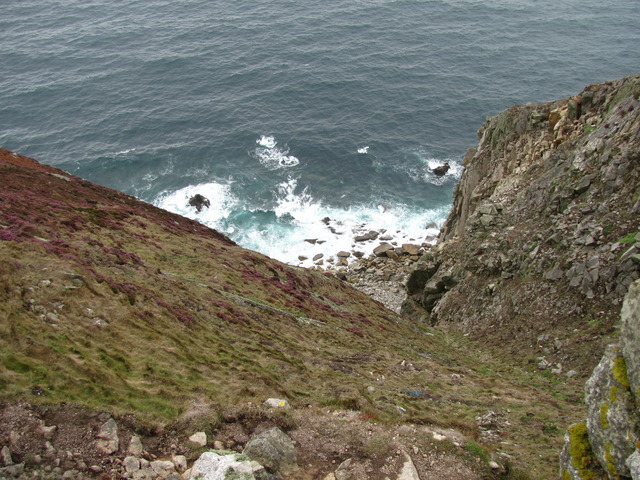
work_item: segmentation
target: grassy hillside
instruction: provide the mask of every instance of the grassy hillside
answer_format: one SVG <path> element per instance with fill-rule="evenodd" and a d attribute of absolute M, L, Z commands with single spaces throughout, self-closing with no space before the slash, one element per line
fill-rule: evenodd
<path fill-rule="evenodd" d="M 202 225 L 5 150 L 0 153 L 0 400 L 39 403 L 71 402 L 121 415 L 132 414 L 146 423 L 167 424 L 186 417 L 206 403 L 208 412 L 220 412 L 235 405 L 278 397 L 288 399 L 296 410 L 307 406 L 357 410 L 370 422 L 407 423 L 457 429 L 480 450 L 532 472 L 532 478 L 548 478 L 555 470 L 564 427 L 584 414 L 580 406 L 583 388 L 569 379 L 562 380 L 497 361 L 454 334 L 441 332 L 397 315 L 332 275 L 291 267 L 240 247 L 222 235 Z M 491 411 L 501 420 L 484 424 L 482 418 Z"/>

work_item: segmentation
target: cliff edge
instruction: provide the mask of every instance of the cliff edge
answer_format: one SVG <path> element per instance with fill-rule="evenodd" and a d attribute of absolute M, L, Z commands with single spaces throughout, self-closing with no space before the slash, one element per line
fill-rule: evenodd
<path fill-rule="evenodd" d="M 587 87 L 578 95 L 553 102 L 513 107 L 487 120 L 478 132 L 479 144 L 466 153 L 462 178 L 455 189 L 453 207 L 441 231 L 438 246 L 423 258 L 407 280 L 408 295 L 401 311 L 407 316 L 446 328 L 451 327 L 510 356 L 516 362 L 560 375 L 589 375 L 617 327 L 622 300 L 632 282 L 640 277 L 640 74 Z"/>

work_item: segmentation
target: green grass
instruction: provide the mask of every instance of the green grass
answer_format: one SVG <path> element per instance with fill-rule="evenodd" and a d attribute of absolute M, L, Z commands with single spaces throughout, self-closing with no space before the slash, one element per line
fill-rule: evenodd
<path fill-rule="evenodd" d="M 617 241 L 621 243 L 632 244 L 637 242 L 640 235 L 640 232 L 632 232 L 623 237 L 619 238 Z"/>
<path fill-rule="evenodd" d="M 488 453 L 485 448 L 484 448 L 479 444 L 474 441 L 470 441 L 466 444 L 465 448 L 470 454 L 479 458 L 487 463 L 490 461 L 490 457 Z"/>

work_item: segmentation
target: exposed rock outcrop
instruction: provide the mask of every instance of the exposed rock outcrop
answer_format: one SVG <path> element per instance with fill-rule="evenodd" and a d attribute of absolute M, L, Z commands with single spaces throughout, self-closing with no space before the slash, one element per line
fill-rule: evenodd
<path fill-rule="evenodd" d="M 631 387 L 631 378 L 636 385 L 638 380 L 637 372 L 640 355 L 640 343 L 631 341 L 640 331 L 640 281 L 636 281 L 628 292 L 622 312 L 621 322 L 622 328 L 622 347 L 613 344 L 609 347 L 587 383 L 585 399 L 588 411 L 587 421 L 570 427 L 565 438 L 565 446 L 561 455 L 561 479 L 584 480 L 591 478 L 629 478 L 638 479 L 637 461 L 638 457 L 637 443 L 640 438 L 640 411 L 638 407 L 640 399 L 640 391 Z"/>
<path fill-rule="evenodd" d="M 188 204 L 191 206 L 195 207 L 197 212 L 201 212 L 203 208 L 210 208 L 210 200 L 200 194 L 196 194 L 190 198 Z"/>
<path fill-rule="evenodd" d="M 596 363 L 605 346 L 600 339 L 613 331 L 623 297 L 631 283 L 640 277 L 640 168 L 640 74 L 619 80 L 590 86 L 577 96 L 548 103 L 513 107 L 487 120 L 479 131 L 479 147 L 469 150 L 463 162 L 465 170 L 455 191 L 453 208 L 440 234 L 438 247 L 422 259 L 407 282 L 408 296 L 402 312 L 416 319 L 455 326 L 474 338 L 498 345 L 518 359 L 533 363 L 538 354 L 586 374 Z"/>

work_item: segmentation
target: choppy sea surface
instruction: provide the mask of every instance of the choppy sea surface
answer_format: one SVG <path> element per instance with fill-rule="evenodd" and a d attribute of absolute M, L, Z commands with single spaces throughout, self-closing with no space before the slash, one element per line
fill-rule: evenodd
<path fill-rule="evenodd" d="M 372 230 L 385 232 L 399 242 L 419 243 L 435 233 L 450 209 L 453 188 L 462 171 L 461 160 L 467 148 L 477 143 L 475 134 L 486 118 L 514 104 L 552 100 L 577 93 L 587 84 L 621 77 L 640 71 L 640 2 L 636 0 L 518 0 L 328 0 L 317 2 L 278 0 L 122 0 L 111 2 L 95 0 L 1 1 L 0 7 L 0 145 L 207 224 L 246 246 L 292 264 L 310 265 L 313 255 L 353 249 L 353 236 Z M 199 214 L 187 201 L 197 192 L 211 201 Z M 452 168 L 440 178 L 430 170 L 448 161 Z M 376 245 L 369 243 L 355 247 L 367 253 Z"/>

